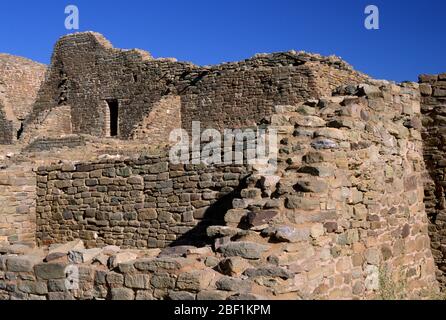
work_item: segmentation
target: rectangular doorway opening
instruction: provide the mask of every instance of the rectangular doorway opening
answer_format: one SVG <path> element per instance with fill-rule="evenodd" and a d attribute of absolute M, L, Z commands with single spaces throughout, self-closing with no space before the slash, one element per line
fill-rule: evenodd
<path fill-rule="evenodd" d="M 107 100 L 107 101 L 109 112 L 109 131 L 110 137 L 114 137 L 118 136 L 119 132 L 119 105 L 118 100 L 115 99 Z"/>

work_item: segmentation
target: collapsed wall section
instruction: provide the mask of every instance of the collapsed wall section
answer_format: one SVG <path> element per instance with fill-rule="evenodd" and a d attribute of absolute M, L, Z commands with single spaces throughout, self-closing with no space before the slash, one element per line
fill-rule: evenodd
<path fill-rule="evenodd" d="M 286 243 L 269 256 L 267 261 L 295 273 L 295 290 L 306 298 L 350 299 L 359 297 L 392 299 L 415 298 L 418 294 L 434 297 L 438 286 L 435 277 L 436 269 L 430 248 L 427 218 L 423 202 L 424 191 L 422 178 L 425 173 L 422 150 L 420 111 L 420 96 L 417 84 L 406 83 L 399 86 L 384 82 L 374 82 L 360 86 L 345 86 L 339 89 L 333 97 L 310 101 L 298 106 L 277 106 L 278 114 L 272 116 L 270 122 L 280 133 L 280 145 L 278 178 L 257 173 L 247 180 L 247 188 L 241 191 L 243 198 L 234 202 L 235 208 L 227 212 L 225 219 L 229 227 L 244 226 L 257 233 L 249 234 L 250 241 L 259 243 L 266 238 L 269 243 Z"/>
<path fill-rule="evenodd" d="M 429 230 L 432 241 L 432 250 L 437 264 L 439 268 L 439 279 L 444 286 L 446 283 L 446 244 L 445 229 L 446 223 L 446 175 L 445 177 L 446 158 L 446 74 L 438 75 L 424 75 L 420 76 L 420 90 L 422 97 L 424 156 L 428 172 L 425 184 L 425 203 L 430 222 Z"/>

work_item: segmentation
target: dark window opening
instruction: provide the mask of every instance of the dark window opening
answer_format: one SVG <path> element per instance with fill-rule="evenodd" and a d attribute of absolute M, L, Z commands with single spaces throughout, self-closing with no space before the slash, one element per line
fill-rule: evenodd
<path fill-rule="evenodd" d="M 137 74 L 133 74 L 133 78 L 135 83 L 138 82 L 138 78 Z"/>
<path fill-rule="evenodd" d="M 24 126 L 23 122 L 22 122 L 18 131 L 17 132 L 17 140 L 19 140 L 20 139 L 22 135 L 24 130 Z"/>
<path fill-rule="evenodd" d="M 109 108 L 110 120 L 109 118 L 110 124 L 109 122 L 110 130 L 110 137 L 114 137 L 118 136 L 119 126 L 119 108 L 118 101 L 116 100 L 107 100 L 107 103 Z"/>

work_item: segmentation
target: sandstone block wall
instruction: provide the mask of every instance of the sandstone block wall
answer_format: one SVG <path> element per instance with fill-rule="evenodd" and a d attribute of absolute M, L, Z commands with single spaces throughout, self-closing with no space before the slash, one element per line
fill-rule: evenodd
<path fill-rule="evenodd" d="M 46 70 L 46 66 L 29 60 L 24 58 L 17 57 L 4 54 L 0 54 L 0 144 L 10 144 L 17 140 L 17 133 L 21 127 L 21 123 L 27 116 L 31 112 L 32 106 L 35 100 Z"/>
<path fill-rule="evenodd" d="M 143 160 L 115 161 L 106 161 L 95 163 L 58 165 L 41 168 L 37 171 L 37 238 L 39 244 L 58 243 L 82 238 L 89 247 L 105 245 L 117 245 L 125 247 L 154 248 L 164 247 L 171 243 L 194 242 L 200 241 L 207 225 L 222 223 L 224 215 L 243 180 L 247 172 L 245 167 L 236 165 L 230 166 L 207 167 L 196 165 L 173 165 L 164 157 L 154 157 Z"/>
<path fill-rule="evenodd" d="M 133 132 L 132 137 L 133 139 L 148 142 L 152 142 L 154 141 L 160 144 L 169 142 L 169 135 L 172 131 L 181 127 L 181 96 L 170 95 L 164 97 L 157 103 L 153 107 L 152 111 L 145 118 L 142 122 Z"/>
<path fill-rule="evenodd" d="M 424 75 L 420 76 L 420 90 L 422 97 L 423 129 L 424 153 L 426 165 L 428 170 L 426 178 L 425 189 L 425 201 L 427 213 L 430 221 L 430 234 L 432 241 L 432 250 L 437 264 L 440 270 L 439 278 L 443 285 L 446 283 L 444 272 L 446 272 L 446 238 L 444 234 L 446 218 L 446 195 L 445 191 L 446 185 L 445 179 L 446 157 L 445 155 L 446 147 L 446 74 L 439 75 Z"/>
<path fill-rule="evenodd" d="M 61 287 L 62 273 L 48 275 L 40 270 L 64 269 L 68 262 L 45 263 L 28 255 L 24 258 L 32 267 L 18 272 L 8 256 L 4 256 L 6 270 L 2 293 L 5 298 L 74 299 L 228 299 L 251 298 L 276 299 L 357 299 L 434 297 L 437 291 L 436 268 L 432 254 L 424 198 L 423 176 L 426 172 L 422 150 L 420 96 L 418 85 L 410 83 L 396 85 L 385 82 L 371 82 L 365 85 L 342 86 L 331 96 L 290 106 L 276 106 L 274 115 L 263 120 L 280 133 L 279 167 L 275 175 L 263 172 L 262 168 L 173 166 L 158 158 L 45 167 L 38 170 L 37 211 L 39 244 L 64 242 L 78 238 L 84 239 L 88 248 L 112 244 L 141 248 L 192 243 L 175 240 L 191 239 L 200 248 L 176 246 L 160 251 L 143 250 L 114 257 L 102 250 L 67 253 L 82 270 L 81 289 L 72 291 Z M 27 272 L 34 276 L 43 290 L 23 287 Z M 207 239 L 194 240 L 196 226 L 206 229 Z M 204 212 L 212 212 L 211 221 L 199 224 Z M 221 206 L 218 200 L 229 194 Z"/>
<path fill-rule="evenodd" d="M 219 129 L 230 128 L 237 128 L 255 125 L 264 117 L 272 114 L 275 105 L 292 105 L 313 98 L 318 98 L 324 95 L 329 95 L 334 88 L 340 85 L 348 83 L 359 83 L 365 80 L 366 76 L 355 71 L 346 63 L 338 58 L 332 57 L 328 58 L 317 55 L 291 51 L 284 53 L 258 55 L 253 58 L 240 62 L 223 64 L 218 66 L 207 68 L 200 68 L 184 76 L 189 83 L 182 95 L 182 120 L 183 128 L 190 129 L 193 121 L 201 121 L 203 127 Z"/>
<path fill-rule="evenodd" d="M 31 115 L 26 122 L 26 139 L 31 139 L 36 128 L 43 126 L 49 111 L 65 105 L 71 105 L 73 133 L 89 134 L 101 137 L 107 136 L 110 119 L 108 112 L 110 100 L 119 105 L 118 137 L 124 139 L 139 138 L 143 135 L 159 142 L 164 142 L 170 131 L 174 119 L 179 120 L 175 127 L 190 129 L 192 121 L 201 121 L 204 126 L 218 129 L 247 127 L 257 124 L 263 117 L 272 113 L 274 105 L 296 103 L 330 93 L 333 88 L 344 83 L 360 83 L 368 77 L 353 70 L 349 65 L 338 58 L 292 52 L 257 56 L 242 62 L 224 64 L 211 67 L 201 67 L 188 63 L 177 62 L 173 59 L 154 59 L 146 52 L 139 50 L 117 50 L 100 34 L 88 32 L 63 37 L 56 44 L 49 74 L 39 93 Z M 180 111 L 159 107 L 181 96 L 181 118 L 170 116 Z M 146 130 L 148 122 L 153 124 L 154 117 L 160 120 L 156 132 Z"/>
<path fill-rule="evenodd" d="M 257 174 L 248 179 L 248 188 L 241 192 L 248 200 L 233 203 L 238 206 L 227 213 L 225 218 L 229 226 L 244 225 L 260 233 L 260 237 L 250 233 L 251 242 L 260 243 L 262 236 L 274 241 L 291 243 L 280 248 L 267 260 L 295 273 L 295 289 L 303 296 L 310 299 L 320 297 L 333 299 L 342 298 L 372 297 L 389 289 L 390 297 L 398 298 L 438 288 L 435 277 L 436 269 L 430 247 L 427 218 L 423 202 L 424 191 L 422 178 L 425 172 L 422 150 L 419 85 L 409 83 L 399 86 L 383 82 L 373 82 L 363 86 L 348 86 L 340 88 L 333 97 L 310 101 L 298 106 L 279 106 L 277 115 L 272 116 L 271 123 L 281 134 L 279 182 L 275 185 L 271 177 Z M 271 212 L 271 202 L 276 208 Z"/>
<path fill-rule="evenodd" d="M 9 117 L 7 116 L 3 106 L 2 106 L 0 101 L 0 144 L 12 144 L 15 138 L 14 125 L 12 120 L 9 120 Z"/>
<path fill-rule="evenodd" d="M 139 50 L 124 50 L 114 49 L 110 43 L 100 34 L 88 32 L 63 37 L 58 41 L 55 47 L 49 74 L 38 96 L 31 115 L 26 122 L 27 129 L 26 135 L 28 140 L 32 134 L 33 128 L 39 127 L 43 123 L 48 109 L 53 109 L 69 104 L 72 108 L 71 112 L 73 133 L 88 134 L 101 137 L 106 137 L 109 130 L 109 108 L 107 102 L 112 100 L 117 101 L 119 112 L 119 123 L 118 138 L 129 139 L 134 131 L 149 114 L 153 106 L 170 93 L 175 93 L 174 82 L 186 69 L 194 68 L 189 64 L 176 62 L 171 59 L 154 59 L 146 52 Z"/>
<path fill-rule="evenodd" d="M 35 244 L 36 220 L 36 212 L 35 208 L 36 202 L 36 181 L 32 166 L 29 164 L 18 164 L 5 169 L 0 169 L 0 244 L 4 243 L 11 244 L 20 243 Z"/>

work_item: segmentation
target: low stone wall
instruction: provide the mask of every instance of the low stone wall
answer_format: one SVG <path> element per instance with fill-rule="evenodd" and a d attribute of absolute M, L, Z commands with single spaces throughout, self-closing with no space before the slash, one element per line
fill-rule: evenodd
<path fill-rule="evenodd" d="M 36 220 L 36 212 L 35 208 L 36 200 L 36 180 L 35 175 L 32 169 L 32 165 L 22 164 L 9 167 L 5 169 L 0 169 L 0 243 L 7 243 L 11 244 L 20 243 L 35 244 Z"/>
<path fill-rule="evenodd" d="M 246 175 L 246 168 L 238 165 L 229 166 L 175 165 L 169 163 L 168 158 L 161 156 L 139 160 L 117 161 L 101 161 L 94 163 L 57 165 L 39 168 L 37 172 L 38 187 L 37 192 L 37 238 L 39 244 L 45 244 L 69 241 L 75 239 L 83 239 L 89 247 L 111 244 L 127 247 L 165 247 L 167 244 L 198 241 L 205 231 L 206 225 L 222 223 L 225 212 L 230 208 L 232 200 Z"/>
<path fill-rule="evenodd" d="M 446 285 L 446 238 L 445 234 L 446 222 L 446 175 L 445 177 L 446 158 L 446 74 L 439 75 L 424 75 L 420 76 L 420 90 L 422 97 L 423 129 L 424 153 L 425 161 L 428 171 L 425 184 L 425 201 L 427 213 L 430 221 L 430 234 L 432 241 L 432 251 L 440 271 L 439 275 L 439 279 L 443 286 Z"/>

